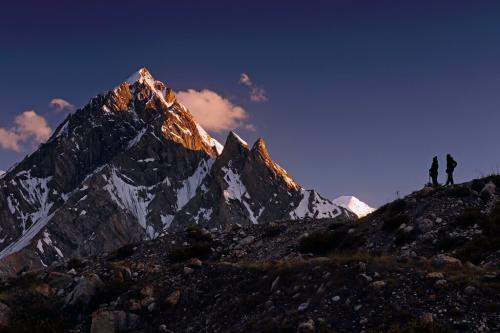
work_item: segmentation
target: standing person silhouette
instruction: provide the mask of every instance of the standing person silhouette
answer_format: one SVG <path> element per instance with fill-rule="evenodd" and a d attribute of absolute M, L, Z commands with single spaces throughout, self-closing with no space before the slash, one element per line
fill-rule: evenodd
<path fill-rule="evenodd" d="M 429 170 L 429 175 L 432 179 L 432 184 L 433 186 L 437 186 L 439 185 L 438 182 L 437 177 L 438 179 L 438 167 L 439 169 L 438 163 L 438 159 L 436 155 L 433 159 L 431 167 Z"/>
<path fill-rule="evenodd" d="M 447 176 L 447 180 L 446 185 L 454 185 L 453 172 L 457 165 L 457 163 L 450 154 L 447 154 L 446 158 L 447 160 L 447 166 L 446 170 Z"/>

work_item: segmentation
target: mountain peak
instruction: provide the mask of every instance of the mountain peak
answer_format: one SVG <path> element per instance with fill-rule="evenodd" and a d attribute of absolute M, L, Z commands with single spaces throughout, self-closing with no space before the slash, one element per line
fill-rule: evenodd
<path fill-rule="evenodd" d="M 263 138 L 258 138 L 258 139 L 254 144 L 251 150 L 255 153 L 258 153 L 263 156 L 269 156 L 269 154 L 266 147 L 266 144 Z"/>
<path fill-rule="evenodd" d="M 147 87 L 161 100 L 169 107 L 176 101 L 176 97 L 172 89 L 167 87 L 164 83 L 155 79 L 147 68 L 142 67 L 128 78 L 118 89 L 122 87 L 124 84 L 128 84 L 131 87 L 137 84 L 142 85 Z"/>
<path fill-rule="evenodd" d="M 142 67 L 128 78 L 128 79 L 125 81 L 131 85 L 132 85 L 137 82 L 143 83 L 145 81 L 150 81 L 154 82 L 155 80 L 147 68 L 143 67 Z"/>
<path fill-rule="evenodd" d="M 230 141 L 236 140 L 236 141 L 238 145 L 242 145 L 248 148 L 248 143 L 244 140 L 238 135 L 235 132 L 231 131 L 230 132 L 228 135 L 227 140 L 228 141 L 232 140 Z"/>
<path fill-rule="evenodd" d="M 355 214 L 360 218 L 369 214 L 376 210 L 354 196 L 341 196 L 332 201 L 337 205 L 348 209 Z"/>

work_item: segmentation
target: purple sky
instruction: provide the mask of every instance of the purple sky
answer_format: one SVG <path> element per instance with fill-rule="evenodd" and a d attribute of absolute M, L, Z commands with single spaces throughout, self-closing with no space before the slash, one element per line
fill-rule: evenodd
<path fill-rule="evenodd" d="M 221 106 L 244 115 L 211 132 L 223 142 L 229 127 L 240 126 L 235 130 L 250 143 L 260 136 L 265 138 L 272 156 L 306 188 L 314 188 L 330 199 L 345 194 L 354 194 L 371 205 L 377 206 L 393 199 L 397 190 L 404 194 L 419 188 L 425 183 L 432 156 L 438 155 L 443 166 L 448 151 L 457 159 L 456 181 L 464 181 L 500 170 L 497 136 L 500 114 L 500 1 L 253 1 L 249 2 L 223 1 L 170 3 L 166 1 L 72 1 L 21 1 L 2 5 L 0 12 L 0 137 L 0 169 L 6 169 L 33 149 L 33 143 L 42 140 L 48 127 L 55 128 L 69 110 L 58 112 L 48 102 L 59 97 L 78 107 L 98 93 L 111 89 L 140 67 L 148 67 L 156 78 L 165 82 L 176 91 L 208 90 Z M 252 84 L 238 84 L 242 73 L 248 74 Z M 266 98 L 255 98 L 261 92 Z"/>

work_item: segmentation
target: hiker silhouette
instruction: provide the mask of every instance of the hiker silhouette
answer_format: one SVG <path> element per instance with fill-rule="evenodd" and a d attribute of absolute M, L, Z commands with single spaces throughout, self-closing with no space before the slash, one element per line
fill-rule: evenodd
<path fill-rule="evenodd" d="M 446 185 L 454 185 L 453 174 L 455 167 L 456 169 L 457 163 L 450 154 L 447 154 L 446 158 L 447 160 L 447 169 L 446 167 L 447 178 Z"/>
<path fill-rule="evenodd" d="M 429 176 L 431 177 L 433 186 L 437 186 L 439 185 L 438 182 L 437 177 L 438 179 L 438 168 L 439 170 L 438 159 L 436 155 L 433 159 L 431 167 L 429 170 Z"/>

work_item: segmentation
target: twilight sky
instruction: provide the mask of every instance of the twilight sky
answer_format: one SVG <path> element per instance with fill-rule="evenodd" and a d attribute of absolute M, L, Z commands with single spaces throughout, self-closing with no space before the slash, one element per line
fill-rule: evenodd
<path fill-rule="evenodd" d="M 457 159 L 456 182 L 500 171 L 500 153 L 498 149 L 498 131 L 500 120 L 500 1 L 372 1 L 177 1 L 77 1 L 19 1 L 2 5 L 0 11 L 0 169 L 6 169 L 34 149 L 36 143 L 44 140 L 72 108 L 68 103 L 80 107 L 96 94 L 113 88 L 142 66 L 148 67 L 156 78 L 168 84 L 188 102 L 201 109 L 199 115 L 215 137 L 223 141 L 230 127 L 251 143 L 259 136 L 264 137 L 273 158 L 290 172 L 299 183 L 332 199 L 342 194 L 353 194 L 370 205 L 377 206 L 393 199 L 397 190 L 404 194 L 422 187 L 433 155 L 438 155 L 441 163 L 440 181 L 444 181 L 445 153 L 450 152 Z M 205 112 L 213 112 L 217 117 L 209 117 Z M 210 107 L 202 108 L 208 99 Z"/>

